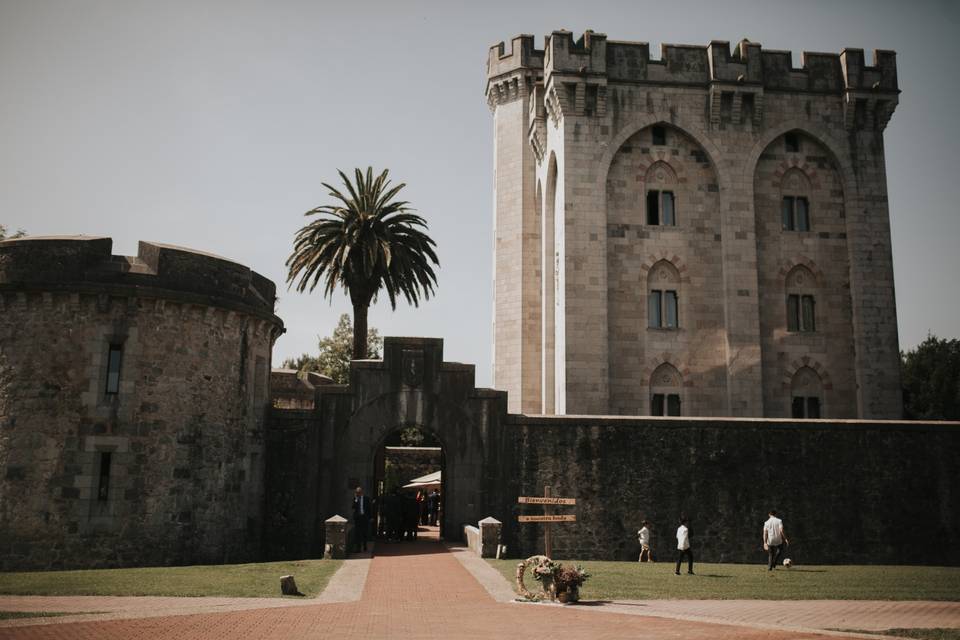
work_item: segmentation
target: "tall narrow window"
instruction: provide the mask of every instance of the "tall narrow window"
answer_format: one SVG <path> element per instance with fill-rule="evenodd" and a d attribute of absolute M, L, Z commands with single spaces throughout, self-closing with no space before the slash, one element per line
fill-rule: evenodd
<path fill-rule="evenodd" d="M 652 144 L 656 146 L 661 146 L 666 145 L 666 135 L 665 128 L 660 126 L 655 126 L 651 128 L 652 140 Z"/>
<path fill-rule="evenodd" d="M 660 225 L 659 204 L 659 191 L 653 190 L 649 190 L 646 198 L 647 206 L 647 214 L 646 216 L 648 225 Z"/>
<path fill-rule="evenodd" d="M 802 197 L 797 197 L 795 203 L 795 226 L 797 231 L 810 231 L 808 204 L 807 198 Z"/>
<path fill-rule="evenodd" d="M 108 451 L 100 452 L 100 459 L 99 476 L 97 494 L 97 501 L 104 502 L 109 499 L 109 495 L 110 475 L 112 459 L 112 452 Z"/>
<path fill-rule="evenodd" d="M 677 267 L 667 260 L 660 260 L 647 271 L 648 301 L 648 328 L 658 328 L 675 329 L 679 327 L 679 294 L 682 283 L 681 277 Z"/>
<path fill-rule="evenodd" d="M 801 295 L 801 330 L 804 331 L 811 332 L 816 331 L 815 322 L 815 303 L 813 295 Z"/>
<path fill-rule="evenodd" d="M 111 344 L 109 348 L 106 385 L 106 394 L 111 395 L 119 394 L 120 382 L 120 371 L 122 356 L 122 345 L 116 344 Z"/>
<path fill-rule="evenodd" d="M 804 197 L 784 196 L 782 203 L 782 221 L 783 229 L 789 231 L 810 231 L 809 205 L 808 199 Z"/>
<path fill-rule="evenodd" d="M 782 226 L 784 230 L 793 230 L 795 226 L 794 215 L 794 208 L 795 198 L 791 196 L 784 196 L 782 204 Z"/>
<path fill-rule="evenodd" d="M 818 289 L 817 281 L 812 272 L 802 265 L 798 265 L 788 273 L 784 283 L 786 296 L 787 332 L 813 332 L 817 331 L 816 322 L 816 300 L 815 296 Z"/>
<path fill-rule="evenodd" d="M 789 294 L 787 297 L 787 327 L 789 332 L 812 332 L 816 331 L 815 317 L 815 298 L 811 295 Z"/>
<path fill-rule="evenodd" d="M 680 403 L 680 398 L 679 394 L 670 394 L 654 393 L 651 398 L 651 415 L 658 416 L 681 416 Z"/>
<path fill-rule="evenodd" d="M 789 294 L 787 297 L 787 329 L 791 332 L 816 332 L 815 315 L 815 298 L 811 295 Z"/>
<path fill-rule="evenodd" d="M 668 328 L 676 328 L 678 324 L 677 294 L 676 291 L 663 291 L 664 312 L 664 326 Z"/>
<path fill-rule="evenodd" d="M 651 400 L 651 415 L 658 416 L 664 415 L 665 398 L 664 394 L 653 394 Z"/>
<path fill-rule="evenodd" d="M 672 192 L 666 191 L 661 192 L 662 212 L 662 224 L 666 226 L 675 226 L 674 205 L 674 196 Z"/>
<path fill-rule="evenodd" d="M 822 381 L 818 373 L 810 367 L 802 367 L 794 374 L 791 384 L 791 417 L 799 419 L 821 419 L 821 409 L 823 389 Z"/>
<path fill-rule="evenodd" d="M 658 328 L 661 326 L 661 310 L 662 292 L 658 290 L 654 290 L 649 292 L 648 303 L 648 326 Z"/>
<path fill-rule="evenodd" d="M 811 396 L 794 396 L 792 400 L 792 417 L 799 419 L 818 419 L 821 417 L 820 412 L 820 401 L 819 397 Z"/>
<path fill-rule="evenodd" d="M 809 198 L 813 191 L 813 187 L 808 176 L 798 168 L 794 167 L 787 170 L 780 179 L 782 203 L 781 207 L 782 227 L 783 231 L 793 231 L 806 232 L 811 230 L 811 215 Z"/>
<path fill-rule="evenodd" d="M 681 416 L 680 403 L 680 396 L 677 394 L 667 394 L 667 416 Z"/>
<path fill-rule="evenodd" d="M 658 226 L 676 226 L 675 205 L 674 193 L 671 191 L 649 190 L 646 197 L 647 205 L 647 224 Z"/>
<path fill-rule="evenodd" d="M 668 363 L 662 363 L 652 373 L 650 383 L 650 414 L 657 416 L 681 416 L 681 392 L 683 385 L 681 374 L 674 366 Z"/>
<path fill-rule="evenodd" d="M 794 133 L 788 133 L 784 135 L 785 143 L 785 149 L 787 153 L 798 153 L 800 150 L 800 144 L 799 137 Z"/>
<path fill-rule="evenodd" d="M 678 299 L 677 292 L 672 290 L 653 290 L 649 292 L 648 303 L 648 325 L 653 328 L 678 328 Z"/>

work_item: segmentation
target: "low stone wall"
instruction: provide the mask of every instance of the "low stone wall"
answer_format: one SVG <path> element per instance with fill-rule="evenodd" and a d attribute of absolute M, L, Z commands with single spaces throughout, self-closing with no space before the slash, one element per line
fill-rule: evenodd
<path fill-rule="evenodd" d="M 471 525 L 463 525 L 463 536 L 468 548 L 479 556 L 481 555 L 482 549 L 481 533 L 478 527 Z"/>
<path fill-rule="evenodd" d="M 519 513 L 542 513 L 541 508 L 515 504 L 517 495 L 542 495 L 543 485 L 551 485 L 554 494 L 578 499 L 576 507 L 557 507 L 557 513 L 576 513 L 578 522 L 552 525 L 555 557 L 636 560 L 639 552 L 637 533 L 644 518 L 654 523 L 652 545 L 656 560 L 673 559 L 678 517 L 689 516 L 695 559 L 704 561 L 761 562 L 766 558 L 761 546 L 761 526 L 770 508 L 779 510 L 791 540 L 790 555 L 799 563 L 894 563 L 960 565 L 960 481 L 956 472 L 960 451 L 960 423 L 936 423 L 746 419 L 675 419 L 596 417 L 536 417 L 508 415 L 506 433 L 513 435 L 515 481 L 503 490 L 504 541 L 516 556 L 543 552 L 542 524 L 517 524 Z"/>

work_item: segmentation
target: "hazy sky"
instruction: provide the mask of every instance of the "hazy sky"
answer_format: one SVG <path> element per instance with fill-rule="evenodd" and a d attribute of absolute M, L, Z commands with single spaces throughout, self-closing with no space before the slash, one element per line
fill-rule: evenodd
<path fill-rule="evenodd" d="M 385 300 L 371 310 L 370 323 L 386 335 L 443 336 L 446 359 L 477 364 L 478 385 L 491 384 L 492 119 L 483 96 L 487 47 L 519 33 L 545 34 L 559 28 L 604 32 L 612 39 L 646 41 L 656 53 L 661 42 L 696 44 L 747 37 L 772 49 L 806 50 L 835 52 L 850 47 L 896 49 L 902 96 L 885 136 L 901 348 L 913 347 L 930 331 L 944 337 L 960 337 L 960 229 L 958 172 L 960 91 L 956 37 L 960 34 L 960 2 L 582 2 L 325 2 L 0 0 L 0 224 L 39 234 L 94 234 L 114 237 L 114 253 L 135 254 L 137 239 L 179 244 L 219 254 L 247 265 L 279 283 L 279 313 L 288 328 L 275 349 L 275 360 L 315 349 L 317 334 L 328 335 L 349 302 L 286 291 L 284 263 L 304 211 L 328 200 L 320 182 L 335 180 L 337 168 L 388 167 L 397 180 L 409 183 L 404 194 L 428 220 L 441 257 L 438 296 L 416 310 L 404 307 L 392 314 Z"/>

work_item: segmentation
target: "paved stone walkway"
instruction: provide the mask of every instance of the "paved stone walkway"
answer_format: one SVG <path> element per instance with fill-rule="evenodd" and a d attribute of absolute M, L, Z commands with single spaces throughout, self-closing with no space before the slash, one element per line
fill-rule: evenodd
<path fill-rule="evenodd" d="M 456 548 L 452 553 L 438 543 L 380 544 L 375 559 L 349 560 L 334 578 L 326 595 L 314 600 L 213 598 L 59 598 L 42 609 L 65 611 L 112 611 L 96 620 L 74 621 L 58 618 L 0 622 L 0 638 L 138 639 L 143 638 L 211 639 L 218 638 L 439 638 L 548 637 L 615 639 L 623 638 L 744 639 L 805 639 L 837 635 L 826 632 L 772 628 L 771 622 L 793 626 L 888 628 L 858 624 L 824 624 L 824 612 L 847 620 L 863 603 L 790 603 L 711 601 L 659 601 L 607 603 L 597 606 L 530 605 L 508 602 L 509 594 L 487 569 L 495 573 L 486 563 Z M 880 608 L 891 607 L 892 626 L 930 626 L 903 622 L 915 614 L 926 620 L 939 619 L 956 614 L 957 607 L 910 609 L 914 603 L 871 603 Z M 14 602 L 30 611 L 40 609 L 38 599 L 1 597 L 0 610 L 12 610 Z M 797 625 L 778 616 L 785 604 L 809 607 Z M 142 617 L 145 599 L 151 601 L 151 617 Z M 118 614 L 139 616 L 126 619 L 103 619 Z M 871 619 L 883 613 L 868 613 Z"/>

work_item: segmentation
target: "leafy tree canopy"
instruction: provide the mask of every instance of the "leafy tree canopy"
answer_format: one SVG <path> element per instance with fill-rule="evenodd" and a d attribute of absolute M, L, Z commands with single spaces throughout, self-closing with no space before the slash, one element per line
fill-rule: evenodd
<path fill-rule="evenodd" d="M 19 229 L 15 232 L 9 232 L 6 226 L 0 224 L 0 241 L 10 239 L 14 239 L 26 236 L 26 232 L 22 229 Z"/>
<path fill-rule="evenodd" d="M 350 314 L 342 314 L 331 336 L 320 338 L 318 345 L 319 355 L 313 356 L 305 353 L 297 358 L 288 358 L 282 363 L 284 368 L 296 369 L 302 372 L 315 372 L 331 377 L 336 384 L 347 384 L 349 380 L 349 366 L 352 352 L 353 332 Z M 374 327 L 367 331 L 368 358 L 380 358 L 383 341 Z"/>
<path fill-rule="evenodd" d="M 902 366 L 901 370 L 904 393 L 904 414 L 907 419 L 928 420 L 960 420 L 960 339 L 941 339 L 929 334 L 926 339 L 913 350 L 901 353 Z"/>

